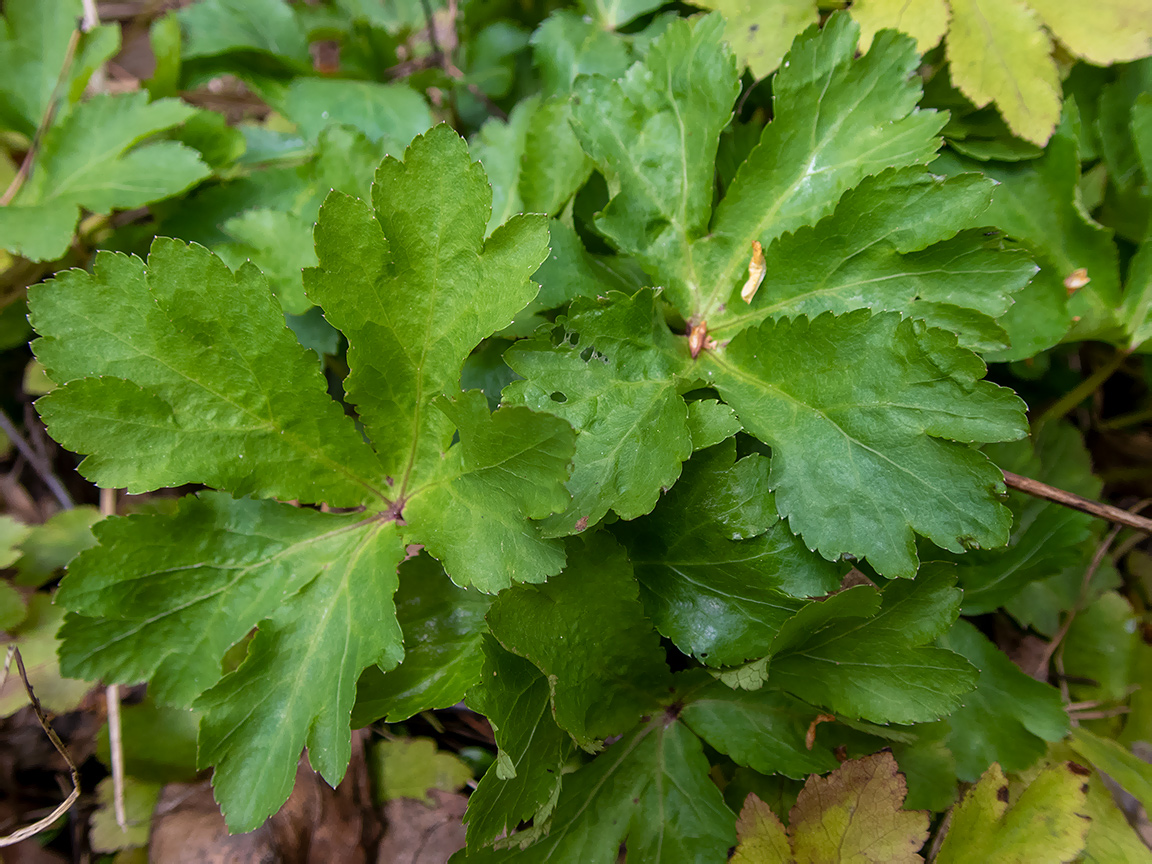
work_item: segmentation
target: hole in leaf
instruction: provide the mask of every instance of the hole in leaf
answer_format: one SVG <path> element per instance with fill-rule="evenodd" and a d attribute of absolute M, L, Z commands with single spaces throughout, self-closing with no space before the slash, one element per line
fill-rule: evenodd
<path fill-rule="evenodd" d="M 565 403 L 567 399 L 566 395 L 559 391 L 555 391 L 550 395 L 550 399 L 554 402 L 561 403 Z"/>

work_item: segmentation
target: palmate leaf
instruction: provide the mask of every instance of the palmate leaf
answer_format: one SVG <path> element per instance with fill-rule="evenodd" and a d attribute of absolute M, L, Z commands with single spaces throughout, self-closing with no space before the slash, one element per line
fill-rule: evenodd
<path fill-rule="evenodd" d="M 152 681 L 155 698 L 201 709 L 200 763 L 216 765 L 216 793 L 232 829 L 252 830 L 287 798 L 301 747 L 331 784 L 342 777 L 349 754 L 349 717 L 364 668 L 392 669 L 405 654 L 392 596 L 406 545 L 419 542 L 443 562 L 453 581 L 494 592 L 516 581 L 540 581 L 564 567 L 563 543 L 544 539 L 533 520 L 563 509 L 575 437 L 567 422 L 513 406 L 490 414 L 482 392 L 459 393 L 461 365 L 473 346 L 509 321 L 536 293 L 529 277 L 547 254 L 544 218 L 519 218 L 483 241 L 491 192 L 460 138 L 443 126 L 414 141 L 403 161 L 385 159 L 372 190 L 379 209 L 334 192 L 317 229 L 320 265 L 307 276 L 309 289 L 352 343 L 345 392 L 356 403 L 372 444 L 329 396 L 312 354 L 298 344 L 260 273 L 248 264 L 235 275 L 205 249 L 158 239 L 148 261 L 101 253 L 93 276 L 75 270 L 33 290 L 30 305 L 41 338 L 35 347 L 58 387 L 40 405 L 53 434 L 70 448 L 90 452 L 84 471 L 103 485 L 147 489 L 198 481 L 235 494 L 361 507 L 364 513 L 341 515 L 212 493 L 184 501 L 176 515 L 111 520 L 101 527 L 104 542 L 76 563 L 59 596 L 72 613 L 61 654 L 65 665 L 111 681 Z M 475 680 L 464 657 L 442 687 L 428 681 L 431 646 L 414 640 L 419 665 L 379 712 L 416 712 L 461 695 Z M 221 658 L 256 628 L 241 666 L 221 678 Z"/>
<path fill-rule="evenodd" d="M 976 356 L 955 346 L 955 337 L 889 313 L 873 316 L 858 310 L 838 318 L 825 314 L 813 319 L 771 321 L 740 333 L 725 349 L 707 354 L 709 380 L 735 411 L 744 428 L 773 447 L 771 484 L 775 489 L 777 507 L 806 542 L 831 559 L 845 553 L 865 556 L 883 575 L 912 577 L 917 566 L 914 532 L 951 551 L 1002 545 L 1007 540 L 1011 514 L 992 497 L 1003 484 L 999 469 L 966 442 L 1013 439 L 1023 435 L 1023 404 L 1012 392 L 980 380 L 985 366 Z"/>
<path fill-rule="evenodd" d="M 62 257 L 70 242 L 81 208 L 100 213 L 141 206 L 184 191 L 211 173 L 194 150 L 172 140 L 138 145 L 148 137 L 182 123 L 196 113 L 196 109 L 172 98 L 149 103 L 146 92 L 113 96 L 104 94 L 80 105 L 48 131 L 36 159 L 34 172 L 9 205 L 0 209 L 0 242 L 10 251 L 38 261 Z"/>
<path fill-rule="evenodd" d="M 942 181 L 915 167 L 934 158 L 943 116 L 916 110 L 915 53 L 909 41 L 889 34 L 875 40 L 867 56 L 855 59 L 856 27 L 840 14 L 798 39 L 774 83 L 775 115 L 712 209 L 717 138 L 728 117 L 737 74 L 715 16 L 673 22 L 642 60 L 616 81 L 595 74 L 576 80 L 572 121 L 582 144 L 608 179 L 612 197 L 594 224 L 627 260 L 637 261 L 699 337 L 695 344 L 669 337 L 663 314 L 609 332 L 603 322 L 624 321 L 623 305 L 638 311 L 642 295 L 576 303 L 554 331 L 508 352 L 508 364 L 526 380 L 509 385 L 505 399 L 569 419 L 579 429 L 571 509 L 548 527 L 557 533 L 583 530 L 612 511 L 628 520 L 647 512 L 676 477 L 692 435 L 680 436 L 683 406 L 677 396 L 702 382 L 716 388 L 744 429 L 775 448 L 770 485 L 790 529 L 830 559 L 842 554 L 865 555 L 884 575 L 913 575 L 915 533 L 951 550 L 995 546 L 1007 540 L 1008 514 L 997 502 L 1000 474 L 966 444 L 1022 436 L 1022 402 L 980 381 L 984 366 L 946 334 L 867 311 L 895 310 L 960 333 L 966 346 L 994 347 L 1006 341 L 996 322 L 1033 269 L 1023 256 L 966 227 L 981 224 L 991 188 L 977 177 Z M 767 277 L 750 307 L 740 297 L 754 240 L 766 246 Z M 676 431 L 649 445 L 654 420 Z M 835 311 L 841 318 L 783 319 Z"/>

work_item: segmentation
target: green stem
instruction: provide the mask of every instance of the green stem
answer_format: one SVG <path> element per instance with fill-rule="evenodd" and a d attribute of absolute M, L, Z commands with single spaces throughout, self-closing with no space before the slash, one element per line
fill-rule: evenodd
<path fill-rule="evenodd" d="M 1093 395 L 1120 367 L 1127 359 L 1130 352 L 1126 350 L 1118 350 L 1108 362 L 1098 368 L 1078 385 L 1055 402 L 1042 413 L 1034 425 L 1038 427 L 1048 422 L 1062 418 L 1086 399 Z"/>

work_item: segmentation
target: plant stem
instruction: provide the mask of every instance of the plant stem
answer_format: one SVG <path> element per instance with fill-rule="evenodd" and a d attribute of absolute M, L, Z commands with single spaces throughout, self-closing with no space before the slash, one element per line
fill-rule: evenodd
<path fill-rule="evenodd" d="M 63 485 L 36 451 L 20 434 L 6 413 L 0 410 L 0 428 L 8 437 L 20 453 L 24 456 L 64 509 L 70 509 L 74 508 L 74 503 Z"/>
<path fill-rule="evenodd" d="M 1127 359 L 1130 352 L 1126 350 L 1118 350 L 1108 362 L 1098 368 L 1074 388 L 1051 405 L 1040 415 L 1035 425 L 1038 427 L 1047 422 L 1061 418 L 1090 396 L 1117 371 Z"/>
<path fill-rule="evenodd" d="M 61 87 L 71 67 L 82 31 L 78 28 L 73 30 L 66 51 L 62 66 L 48 103 L 25 156 L 15 176 L 0 199 L 0 206 L 6 206 L 11 202 L 30 174 L 33 162 L 43 137 L 53 118 Z"/>
<path fill-rule="evenodd" d="M 1029 478 L 1023 477 L 1007 471 L 1003 471 L 1005 482 L 1009 487 L 1033 496 L 1054 502 L 1124 526 L 1152 534 L 1152 519 L 1140 516 L 1132 512 L 1086 498 Z"/>
<path fill-rule="evenodd" d="M 124 800 L 124 766 L 121 717 L 120 710 L 121 705 L 119 685 L 113 684 L 107 686 L 105 691 L 109 733 L 110 757 L 112 772 L 114 798 L 113 802 L 116 822 L 122 832 L 127 832 L 128 828 Z M 116 490 L 112 488 L 100 488 L 100 512 L 105 517 L 115 515 L 116 509 Z"/>

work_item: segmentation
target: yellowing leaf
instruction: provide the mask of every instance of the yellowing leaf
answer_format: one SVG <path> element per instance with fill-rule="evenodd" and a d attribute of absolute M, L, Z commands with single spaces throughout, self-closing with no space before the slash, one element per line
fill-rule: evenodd
<path fill-rule="evenodd" d="M 763 78 L 776 69 L 791 45 L 794 37 L 818 20 L 817 4 L 812 0 L 692 0 L 692 4 L 720 12 L 726 19 L 725 37 L 741 61 L 749 66 L 755 78 Z"/>
<path fill-rule="evenodd" d="M 948 27 L 949 11 L 945 0 L 857 0 L 851 6 L 851 15 L 861 26 L 860 51 L 866 51 L 878 30 L 889 28 L 898 29 L 916 38 L 918 50 L 923 53 L 936 46 L 944 35 Z"/>
<path fill-rule="evenodd" d="M 1062 862 L 1071 861 L 1083 848 L 1090 823 L 1086 803 L 1088 770 L 1069 761 L 1042 770 L 1013 805 L 1009 808 L 1009 787 L 1002 769 L 995 762 L 953 811 L 951 826 L 936 859 L 936 864 L 964 864 L 975 861 L 1002 864 L 1029 864 L 1041 861 Z"/>
<path fill-rule="evenodd" d="M 769 807 L 753 794 L 747 798 L 737 826 L 740 843 L 732 860 L 736 864 L 886 864 L 912 864 L 923 860 L 917 853 L 928 838 L 929 813 L 901 810 L 908 787 L 891 753 L 886 751 L 846 763 L 825 777 L 810 776 L 789 815 L 790 826 L 786 831 Z"/>
<path fill-rule="evenodd" d="M 1152 53 L 1152 9 L 1147 0 L 1095 0 L 1088 11 L 1078 0 L 1029 0 L 1029 4 L 1061 43 L 1072 53 L 1096 65 L 1135 60 Z"/>
<path fill-rule="evenodd" d="M 917 853 L 927 839 L 929 819 L 927 812 L 901 810 L 908 786 L 891 753 L 885 751 L 857 760 L 848 761 L 826 777 L 810 776 L 790 813 L 790 827 L 796 864 L 816 864 L 832 860 L 857 864 L 910 864 L 921 860 Z"/>
<path fill-rule="evenodd" d="M 412 798 L 429 801 L 427 792 L 432 789 L 455 791 L 472 778 L 471 769 L 454 754 L 438 751 L 434 740 L 427 738 L 414 738 L 380 742 L 373 750 L 373 778 L 375 782 L 375 798 L 379 803 L 398 798 Z"/>
<path fill-rule="evenodd" d="M 738 846 L 730 864 L 773 864 L 792 861 L 788 832 L 769 806 L 754 794 L 750 794 L 746 800 L 737 823 Z"/>
<path fill-rule="evenodd" d="M 1036 13 L 1019 0 L 951 0 L 952 22 L 947 41 L 947 51 L 953 83 L 979 108 L 994 101 L 1014 135 L 1043 146 L 1052 133 L 1060 116 L 1060 92 L 1056 66 L 1051 56 L 1052 44 Z"/>

